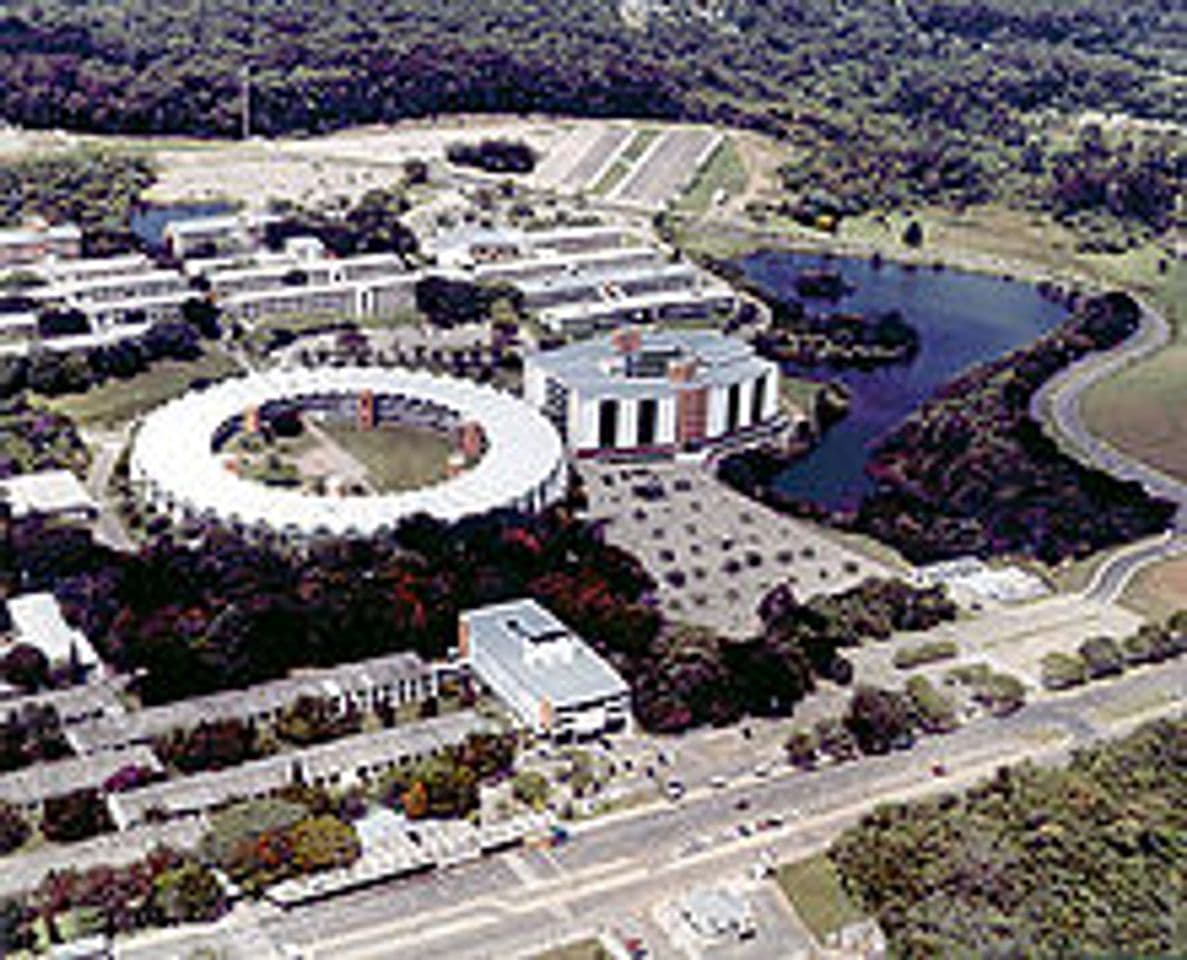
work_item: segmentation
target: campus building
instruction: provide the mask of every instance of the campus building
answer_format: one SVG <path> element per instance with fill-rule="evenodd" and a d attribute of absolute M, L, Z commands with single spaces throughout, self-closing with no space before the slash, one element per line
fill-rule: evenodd
<path fill-rule="evenodd" d="M 403 519 L 423 513 L 448 522 L 498 509 L 539 510 L 565 494 L 568 470 L 561 441 L 550 422 L 516 396 L 468 381 L 401 369 L 324 367 L 311 370 L 278 370 L 228 380 L 170 401 L 146 417 L 133 445 L 129 473 L 147 500 L 176 519 L 197 518 L 219 521 L 246 534 L 279 534 L 293 541 L 333 536 L 372 536 L 394 530 Z M 459 448 L 468 442 L 480 456 L 469 468 L 429 487 L 370 496 L 321 496 L 295 489 L 267 486 L 240 475 L 221 449 L 236 433 L 256 431 L 264 413 L 280 408 L 347 414 L 367 431 L 382 422 L 396 422 L 432 428 L 455 437 Z"/>
<path fill-rule="evenodd" d="M 79 227 L 73 224 L 51 225 L 39 223 L 20 228 L 0 230 L 0 269 L 35 264 L 48 258 L 75 258 L 80 255 L 82 235 Z"/>
<path fill-rule="evenodd" d="M 525 398 L 554 423 L 570 451 L 578 456 L 669 455 L 684 451 L 696 451 L 763 432 L 780 422 L 778 366 L 758 356 L 745 342 L 710 331 L 645 332 L 624 327 L 612 335 L 526 356 L 524 378 Z"/>
<path fill-rule="evenodd" d="M 490 689 L 514 714 L 523 727 L 562 742 L 630 727 L 630 691 L 625 681 L 606 660 L 543 606 L 528 598 L 484 607 L 463 613 L 459 619 L 459 654 L 477 680 Z"/>

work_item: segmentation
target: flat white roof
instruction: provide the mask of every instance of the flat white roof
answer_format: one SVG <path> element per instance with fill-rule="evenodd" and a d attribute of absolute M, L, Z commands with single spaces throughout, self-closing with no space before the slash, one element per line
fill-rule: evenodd
<path fill-rule="evenodd" d="M 63 617 L 57 599 L 50 593 L 34 593 L 8 598 L 7 605 L 18 642 L 28 644 L 42 651 L 51 663 L 64 663 L 70 660 L 72 648 L 79 663 L 85 667 L 95 666 L 100 662 L 96 653 L 84 634 L 67 624 Z"/>
<path fill-rule="evenodd" d="M 14 517 L 22 517 L 31 514 L 49 514 L 78 511 L 97 511 L 99 506 L 80 480 L 71 472 L 65 469 L 44 471 L 19 475 L 0 481 L 0 491 L 10 503 Z"/>
<path fill-rule="evenodd" d="M 132 452 L 132 477 L 149 483 L 153 491 L 196 512 L 208 512 L 225 520 L 309 534 L 373 534 L 395 525 L 403 518 L 423 511 L 446 522 L 514 504 L 536 492 L 557 489 L 564 464 L 563 444 L 551 423 L 520 399 L 487 386 L 419 371 L 370 367 L 284 370 L 231 379 L 171 401 L 146 417 Z M 274 488 L 233 474 L 211 448 L 211 439 L 220 426 L 250 409 L 272 401 L 307 396 L 358 393 L 365 390 L 377 395 L 412 396 L 454 411 L 462 421 L 475 421 L 484 429 L 487 448 L 483 457 L 468 471 L 429 488 L 383 495 L 348 497 L 318 496 L 291 489 Z"/>
<path fill-rule="evenodd" d="M 555 708 L 579 705 L 629 693 L 628 685 L 606 660 L 547 609 L 533 599 L 520 599 L 467 611 L 461 616 L 468 626 L 471 663 L 481 676 L 483 668 L 497 674 L 503 685 L 512 687 L 535 700 L 547 699 Z M 474 654 L 480 649 L 485 652 L 481 657 Z"/>

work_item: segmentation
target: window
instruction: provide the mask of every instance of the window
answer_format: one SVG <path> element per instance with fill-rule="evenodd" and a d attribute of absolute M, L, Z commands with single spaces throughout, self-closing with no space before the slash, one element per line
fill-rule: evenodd
<path fill-rule="evenodd" d="M 736 430 L 738 426 L 740 411 L 740 384 L 734 383 L 728 388 L 727 403 L 726 432 L 732 432 Z"/>
<path fill-rule="evenodd" d="M 618 422 L 618 402 L 613 399 L 600 401 L 599 413 L 598 446 L 605 448 L 617 446 Z"/>
<path fill-rule="evenodd" d="M 658 405 L 656 399 L 648 398 L 640 401 L 638 405 L 637 438 L 637 446 L 642 447 L 648 447 L 654 445 L 656 438 L 656 431 L 658 415 Z"/>
<path fill-rule="evenodd" d="M 754 380 L 751 407 L 751 424 L 759 424 L 763 418 L 763 412 L 766 401 L 766 391 L 768 376 L 769 375 L 765 374 Z"/>

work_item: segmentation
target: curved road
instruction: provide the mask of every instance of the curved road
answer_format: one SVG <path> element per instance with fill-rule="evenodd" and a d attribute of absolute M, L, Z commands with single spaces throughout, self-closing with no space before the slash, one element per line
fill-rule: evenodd
<path fill-rule="evenodd" d="M 1084 391 L 1131 364 L 1151 356 L 1165 347 L 1173 337 L 1170 325 L 1160 313 L 1143 303 L 1141 324 L 1134 334 L 1111 351 L 1092 354 L 1062 371 L 1042 386 L 1031 399 L 1030 412 L 1035 419 L 1052 427 L 1083 460 L 1121 479 L 1137 481 L 1151 494 L 1177 503 L 1178 510 L 1171 530 L 1159 538 L 1144 541 L 1121 550 L 1103 562 L 1084 591 L 1086 596 L 1105 602 L 1116 600 L 1133 576 L 1144 566 L 1187 552 L 1187 485 L 1132 457 L 1091 433 L 1084 424 L 1081 412 L 1081 399 Z"/>

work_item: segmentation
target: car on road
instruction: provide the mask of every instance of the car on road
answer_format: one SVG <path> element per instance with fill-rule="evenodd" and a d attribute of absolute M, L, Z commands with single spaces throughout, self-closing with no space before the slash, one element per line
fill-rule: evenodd
<path fill-rule="evenodd" d="M 711 778 L 709 782 L 712 787 L 716 789 L 720 789 L 726 787 L 728 783 L 727 779 L 721 775 L 716 775 Z"/>
<path fill-rule="evenodd" d="M 771 766 L 767 763 L 761 763 L 756 765 L 753 772 L 756 777 L 761 778 L 765 778 L 769 776 L 771 772 Z"/>
<path fill-rule="evenodd" d="M 934 763 L 931 768 L 931 772 L 933 776 L 940 777 L 946 776 L 948 772 L 947 767 L 942 763 Z"/>
<path fill-rule="evenodd" d="M 682 798 L 685 792 L 685 788 L 682 782 L 673 778 L 667 782 L 665 786 L 665 793 L 671 801 L 676 801 Z"/>

